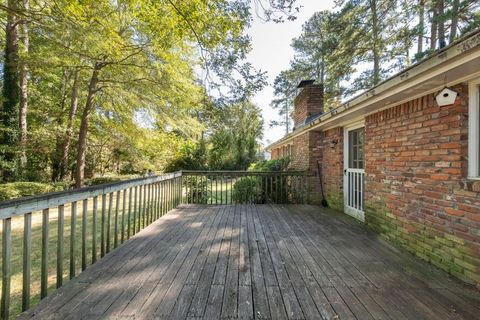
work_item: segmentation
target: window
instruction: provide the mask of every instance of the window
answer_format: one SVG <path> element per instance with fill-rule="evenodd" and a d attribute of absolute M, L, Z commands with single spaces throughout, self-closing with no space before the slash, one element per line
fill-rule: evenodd
<path fill-rule="evenodd" d="M 364 128 L 359 128 L 359 129 L 348 131 L 349 149 L 349 168 L 360 169 L 364 169 L 364 152 L 363 148 L 364 144 Z"/>
<path fill-rule="evenodd" d="M 468 167 L 468 174 L 469 178 L 478 179 L 480 178 L 480 79 L 475 79 L 469 83 L 469 125 L 468 156 L 469 160 Z"/>

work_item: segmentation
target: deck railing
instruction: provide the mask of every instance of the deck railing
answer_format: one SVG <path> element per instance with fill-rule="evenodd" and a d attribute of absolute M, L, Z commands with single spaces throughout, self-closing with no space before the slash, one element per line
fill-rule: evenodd
<path fill-rule="evenodd" d="M 25 310 L 71 279 L 164 214 L 182 203 L 191 204 L 302 203 L 308 202 L 308 177 L 305 172 L 208 171 L 184 171 L 159 176 L 147 177 L 79 189 L 23 198 L 0 202 L 1 235 L 1 271 L 2 275 L 1 286 L 0 319 L 8 319 L 9 315 L 16 315 Z"/>
<path fill-rule="evenodd" d="M 142 229 L 179 204 L 182 198 L 181 172 L 137 179 L 66 191 L 0 202 L 0 218 L 2 222 L 2 260 L 1 264 L 2 270 L 0 313 L 0 319 L 7 319 L 10 314 L 16 314 L 29 308 L 33 301 L 46 297 L 48 292 L 62 286 L 65 279 L 72 278 Z M 12 293 L 12 277 L 15 278 L 15 289 Z M 32 283 L 36 292 L 32 293 Z M 11 304 L 12 294 L 15 302 Z"/>
<path fill-rule="evenodd" d="M 306 172 L 300 171 L 272 172 L 254 171 L 182 171 L 184 192 L 183 199 L 183 203 L 207 204 L 226 204 L 273 203 L 282 204 L 291 203 L 295 204 L 308 202 L 308 178 Z"/>

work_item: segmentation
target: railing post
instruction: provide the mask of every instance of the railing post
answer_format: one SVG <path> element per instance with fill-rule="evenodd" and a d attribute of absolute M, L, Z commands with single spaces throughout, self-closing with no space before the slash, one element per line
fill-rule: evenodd
<path fill-rule="evenodd" d="M 87 240 L 87 236 L 88 206 L 88 199 L 84 199 L 83 201 L 82 212 L 82 260 L 81 258 L 82 271 L 86 269 L 87 265 L 87 249 L 86 244 Z"/>
<path fill-rule="evenodd" d="M 47 296 L 48 282 L 48 248 L 49 238 L 48 240 L 49 234 L 49 208 L 43 210 L 42 217 L 42 250 L 41 255 L 42 253 L 41 264 L 41 294 L 40 292 L 41 300 Z"/>
<path fill-rule="evenodd" d="M 121 231 L 121 244 L 125 243 L 124 242 L 125 236 L 125 223 L 126 207 L 126 203 L 127 189 L 124 189 L 122 193 L 123 193 L 122 203 L 122 212 Z"/>
<path fill-rule="evenodd" d="M 116 192 L 116 203 L 115 207 L 114 226 L 114 248 L 117 248 L 118 244 L 118 220 L 120 201 L 120 194 L 121 196 L 120 190 Z"/>
<path fill-rule="evenodd" d="M 57 252 L 56 281 L 56 288 L 60 288 L 63 283 L 63 270 L 64 248 L 64 205 L 60 205 L 58 208 L 57 233 Z"/>
<path fill-rule="evenodd" d="M 100 254 L 102 258 L 105 254 L 105 228 L 106 202 L 106 194 L 102 194 L 102 201 L 101 220 L 101 252 Z"/>
<path fill-rule="evenodd" d="M 111 220 L 113 204 L 113 193 L 109 193 L 109 204 L 107 216 L 106 227 L 106 253 L 108 253 L 110 252 L 111 242 Z"/>
<path fill-rule="evenodd" d="M 70 279 L 74 278 L 76 273 L 76 231 L 77 209 L 77 202 L 75 201 L 71 203 L 71 225 L 70 246 Z"/>
<path fill-rule="evenodd" d="M 31 261 L 32 239 L 32 213 L 26 213 L 24 216 L 24 226 L 23 249 L 23 278 L 22 301 L 22 311 L 29 309 L 30 303 L 30 293 L 31 271 Z"/>
<path fill-rule="evenodd" d="M 9 315 L 10 297 L 11 275 L 11 255 L 12 251 L 11 244 L 11 218 L 3 219 L 2 246 L 2 287 L 1 298 L 0 315 L 2 319 L 8 319 Z"/>
<path fill-rule="evenodd" d="M 92 264 L 96 262 L 97 252 L 96 244 L 97 236 L 97 212 L 98 200 L 97 196 L 93 196 L 93 204 L 92 223 Z"/>

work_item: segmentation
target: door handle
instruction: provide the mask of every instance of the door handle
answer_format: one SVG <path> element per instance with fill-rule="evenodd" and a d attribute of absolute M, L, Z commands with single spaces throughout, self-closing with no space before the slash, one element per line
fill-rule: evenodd
<path fill-rule="evenodd" d="M 344 169 L 344 175 L 346 175 L 347 171 L 347 169 Z"/>

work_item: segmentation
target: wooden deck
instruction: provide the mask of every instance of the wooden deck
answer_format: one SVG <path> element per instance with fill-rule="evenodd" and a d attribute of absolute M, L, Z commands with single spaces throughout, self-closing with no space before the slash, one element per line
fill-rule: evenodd
<path fill-rule="evenodd" d="M 364 227 L 347 217 L 315 206 L 289 205 L 249 205 L 217 206 L 183 205 L 155 222 L 122 246 L 88 269 L 78 277 L 41 302 L 37 307 L 23 314 L 20 318 L 53 319 L 113 319 L 117 318 L 146 319 L 254 319 L 478 319 L 480 314 L 480 294 L 464 286 L 441 271 L 387 245 Z"/>

